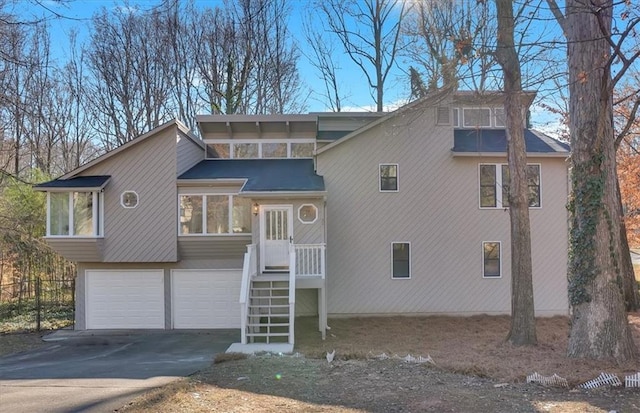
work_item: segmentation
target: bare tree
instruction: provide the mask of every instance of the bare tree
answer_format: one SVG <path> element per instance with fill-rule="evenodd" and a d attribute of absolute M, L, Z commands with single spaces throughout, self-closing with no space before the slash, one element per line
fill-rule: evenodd
<path fill-rule="evenodd" d="M 615 144 L 613 124 L 613 87 L 640 54 L 637 50 L 629 57 L 623 53 L 621 41 L 634 33 L 633 27 L 640 21 L 637 17 L 628 21 L 628 29 L 621 33 L 618 43 L 612 40 L 612 28 L 614 4 L 612 0 L 597 0 L 587 3 L 577 0 L 567 0 L 565 15 L 561 12 L 554 0 L 547 0 L 564 32 L 568 46 L 570 117 L 569 127 L 572 147 L 572 190 L 570 204 L 571 222 L 569 276 L 569 296 L 572 309 L 572 319 L 568 353 L 571 357 L 614 358 L 620 362 L 633 359 L 637 353 L 631 335 L 625 310 L 622 277 L 620 266 L 621 243 L 619 194 L 616 175 Z M 611 65 L 618 58 L 623 64 L 614 79 L 611 74 Z"/>
<path fill-rule="evenodd" d="M 490 76 L 490 71 L 495 64 L 494 54 L 495 46 L 496 20 L 492 16 L 492 11 L 482 2 L 467 0 L 453 2 L 446 0 L 425 0 L 415 4 L 408 12 L 403 22 L 404 43 L 403 53 L 419 66 L 425 77 L 428 91 L 445 86 L 458 87 L 459 81 L 466 88 L 482 92 L 487 89 Z"/>
<path fill-rule="evenodd" d="M 96 129 L 103 138 L 103 143 L 106 149 L 111 149 L 124 143 L 162 123 L 173 117 L 170 102 L 171 75 L 168 66 L 170 62 L 165 57 L 166 46 L 158 34 L 166 28 L 166 13 L 155 12 L 136 14 L 127 9 L 118 9 L 109 13 L 104 9 L 93 18 L 93 31 L 88 52 L 88 64 L 93 76 L 90 95 Z"/>
<path fill-rule="evenodd" d="M 405 2 L 400 0 L 368 0 L 364 1 L 350 0 L 330 0 L 317 2 L 319 9 L 324 15 L 329 26 L 330 32 L 336 35 L 350 59 L 355 63 L 365 76 L 372 91 L 372 95 L 378 112 L 383 112 L 385 84 L 391 69 L 395 66 L 400 43 L 401 23 L 405 13 Z"/>
<path fill-rule="evenodd" d="M 517 345 L 537 345 L 533 292 L 530 225 L 529 214 L 529 196 L 527 174 L 527 157 L 524 137 L 525 121 L 525 97 L 522 90 L 522 80 L 520 64 L 514 39 L 515 21 L 513 11 L 513 2 L 509 0 L 496 0 L 496 9 L 498 20 L 498 29 L 496 58 L 503 70 L 505 98 L 504 106 L 506 118 L 507 154 L 509 173 L 509 209 L 511 228 L 511 277 L 512 305 L 511 324 L 508 340 Z"/>

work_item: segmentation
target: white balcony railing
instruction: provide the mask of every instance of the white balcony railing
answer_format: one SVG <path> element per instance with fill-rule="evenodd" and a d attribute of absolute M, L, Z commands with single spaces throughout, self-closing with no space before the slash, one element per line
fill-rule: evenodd
<path fill-rule="evenodd" d="M 295 261 L 296 275 L 300 277 L 320 277 L 324 279 L 325 275 L 325 244 L 300 244 L 294 245 L 295 255 Z"/>
<path fill-rule="evenodd" d="M 257 273 L 257 261 L 256 244 L 247 245 L 247 251 L 244 255 L 243 269 L 240 294 L 241 322 L 241 344 L 247 344 L 247 329 L 249 306 L 249 299 L 251 284 L 251 280 Z"/>

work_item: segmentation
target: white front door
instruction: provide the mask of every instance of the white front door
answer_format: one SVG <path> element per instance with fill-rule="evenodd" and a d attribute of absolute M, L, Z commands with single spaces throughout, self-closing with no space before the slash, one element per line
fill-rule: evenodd
<path fill-rule="evenodd" d="M 261 248 L 261 267 L 262 271 L 288 271 L 289 267 L 289 246 L 293 241 L 293 205 L 264 205 L 261 207 L 260 220 Z"/>

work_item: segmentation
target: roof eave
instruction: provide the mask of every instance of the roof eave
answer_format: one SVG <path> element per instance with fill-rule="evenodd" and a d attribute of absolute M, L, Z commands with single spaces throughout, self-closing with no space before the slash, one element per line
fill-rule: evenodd
<path fill-rule="evenodd" d="M 452 156 L 455 157 L 506 157 L 508 153 L 504 152 L 460 152 L 451 150 Z M 567 158 L 570 156 L 570 152 L 551 152 L 547 153 L 535 152 L 527 152 L 526 155 L 529 158 Z"/>
<path fill-rule="evenodd" d="M 326 190 L 322 191 L 241 191 L 238 195 L 242 197 L 257 198 L 301 198 L 318 197 L 322 197 L 326 196 L 327 192 Z"/>

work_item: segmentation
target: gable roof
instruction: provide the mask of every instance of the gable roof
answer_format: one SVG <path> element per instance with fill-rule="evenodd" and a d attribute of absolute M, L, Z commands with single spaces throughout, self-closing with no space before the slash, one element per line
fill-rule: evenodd
<path fill-rule="evenodd" d="M 187 137 L 197 145 L 204 149 L 204 143 L 198 138 L 193 135 L 186 125 L 185 125 L 177 119 L 173 119 L 155 128 L 144 134 L 138 136 L 126 143 L 106 153 L 67 173 L 57 179 L 65 180 L 72 177 L 117 154 L 128 149 L 130 147 L 138 144 L 164 130 L 174 126 Z"/>
<path fill-rule="evenodd" d="M 58 189 L 63 190 L 70 189 L 91 191 L 100 190 L 104 188 L 112 176 L 106 175 L 99 175 L 95 176 L 84 176 L 67 179 L 58 179 L 32 186 L 37 190 L 49 191 Z"/>
<path fill-rule="evenodd" d="M 315 173 L 313 159 L 205 159 L 178 177 L 178 182 L 241 179 L 247 180 L 240 193 L 252 192 L 325 192 L 324 179 Z"/>
<path fill-rule="evenodd" d="M 502 129 L 456 129 L 454 132 L 454 146 L 451 151 L 455 154 L 501 153 L 506 153 L 507 140 L 506 135 L 506 130 Z M 568 156 L 570 149 L 568 145 L 540 132 L 532 130 L 524 129 L 524 136 L 527 154 L 542 154 L 564 156 Z"/>

